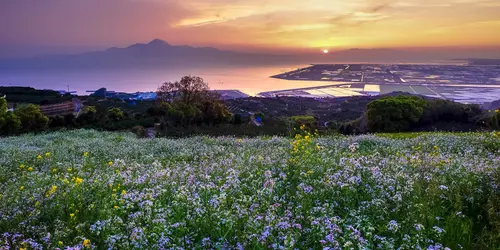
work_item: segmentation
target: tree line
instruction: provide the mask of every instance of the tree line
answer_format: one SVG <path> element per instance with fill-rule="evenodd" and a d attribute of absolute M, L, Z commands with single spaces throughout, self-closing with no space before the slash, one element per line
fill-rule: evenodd
<path fill-rule="evenodd" d="M 375 133 L 379 132 L 386 133 L 420 131 L 461 131 L 500 130 L 499 122 L 500 118 L 500 110 L 491 111 L 487 112 L 478 105 L 470 104 L 462 104 L 447 100 L 435 99 L 426 99 L 416 96 L 400 95 L 398 96 L 387 96 L 368 103 L 365 114 L 361 117 L 355 120 L 349 122 L 338 124 L 334 122 L 330 123 L 330 128 L 344 134 Z"/>
<path fill-rule="evenodd" d="M 13 135 L 21 133 L 49 130 L 83 128 L 106 130 L 123 130 L 132 128 L 140 137 L 145 135 L 144 127 L 155 127 L 160 136 L 186 136 L 202 134 L 215 135 L 253 136 L 260 135 L 294 135 L 294 130 L 305 124 L 310 132 L 352 134 L 386 132 L 431 131 L 459 131 L 500 130 L 500 110 L 486 112 L 477 105 L 462 104 L 447 100 L 425 99 L 421 97 L 404 95 L 383 97 L 368 103 L 364 115 L 355 120 L 344 122 L 331 121 L 325 124 L 318 124 L 317 119 L 312 115 L 288 117 L 266 117 L 263 113 L 249 114 L 232 114 L 217 92 L 211 91 L 202 78 L 194 76 L 186 76 L 178 81 L 164 83 L 157 89 L 157 101 L 144 103 L 141 108 L 128 108 L 123 100 L 114 100 L 91 97 L 87 100 L 87 105 L 77 116 L 70 114 L 59 116 L 47 117 L 40 111 L 40 107 L 34 104 L 22 105 L 14 111 L 7 111 L 7 101 L 0 97 L 0 135 Z M 259 126 L 264 122 L 266 126 Z"/>

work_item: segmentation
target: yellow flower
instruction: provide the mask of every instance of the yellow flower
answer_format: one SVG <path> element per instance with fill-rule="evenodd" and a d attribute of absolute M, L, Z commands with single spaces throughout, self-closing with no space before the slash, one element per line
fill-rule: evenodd
<path fill-rule="evenodd" d="M 24 190 L 24 186 L 22 186 L 21 185 L 20 190 Z"/>
<path fill-rule="evenodd" d="M 86 157 L 90 154 L 88 152 L 84 152 L 83 156 Z"/>
<path fill-rule="evenodd" d="M 53 185 L 55 186 L 52 186 L 50 190 L 49 190 L 46 195 L 47 199 L 49 197 L 56 192 L 57 188 L 57 186 Z"/>
<path fill-rule="evenodd" d="M 127 193 L 126 190 L 122 190 L 121 194 L 124 195 L 128 194 Z"/>
<path fill-rule="evenodd" d="M 118 209 L 118 206 L 116 205 L 115 204 L 114 209 Z"/>
<path fill-rule="evenodd" d="M 76 185 L 78 185 L 82 183 L 83 181 L 83 179 L 78 177 L 76 177 L 74 181 Z"/>
<path fill-rule="evenodd" d="M 44 156 L 48 157 L 52 154 L 49 152 L 48 152 L 44 154 L 46 155 Z"/>
<path fill-rule="evenodd" d="M 67 171 L 70 172 L 72 171 L 72 168 L 68 168 Z"/>
<path fill-rule="evenodd" d="M 71 213 L 70 216 L 72 218 L 76 215 L 73 213 Z"/>
<path fill-rule="evenodd" d="M 500 109 L 496 109 L 498 110 L 495 110 L 495 113 L 500 113 Z"/>
<path fill-rule="evenodd" d="M 113 163 L 114 162 L 110 161 L 108 163 L 109 166 L 113 165 Z"/>
<path fill-rule="evenodd" d="M 56 173 L 57 171 L 56 167 L 55 169 L 54 167 L 52 170 L 53 173 Z"/>
<path fill-rule="evenodd" d="M 42 156 L 41 155 L 37 155 L 36 159 L 37 158 L 38 159 L 42 159 Z"/>
<path fill-rule="evenodd" d="M 61 246 L 63 246 L 63 242 L 62 241 L 58 241 L 58 245 Z"/>
<path fill-rule="evenodd" d="M 86 248 L 90 248 L 90 240 L 86 239 L 83 241 L 83 246 Z"/>
<path fill-rule="evenodd" d="M 236 140 L 239 142 L 237 143 L 240 143 L 244 140 L 241 139 Z"/>
<path fill-rule="evenodd" d="M 33 169 L 34 168 L 30 167 L 29 166 L 28 171 L 33 171 Z"/>
<path fill-rule="evenodd" d="M 25 167 L 24 163 L 23 165 L 22 163 L 20 166 L 20 169 L 24 169 Z"/>
<path fill-rule="evenodd" d="M 28 249 L 24 247 L 20 247 L 19 250 L 25 250 Z"/>

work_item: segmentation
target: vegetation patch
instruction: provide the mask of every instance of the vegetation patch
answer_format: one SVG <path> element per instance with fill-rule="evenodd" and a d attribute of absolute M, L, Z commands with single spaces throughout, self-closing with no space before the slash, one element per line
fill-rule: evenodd
<path fill-rule="evenodd" d="M 4 138 L 0 142 L 0 247 L 8 249 L 63 249 L 67 247 L 90 249 L 447 249 L 496 249 L 500 244 L 500 188 L 500 147 L 500 133 L 472 133 L 458 134 L 428 133 L 411 136 L 389 138 L 384 135 L 317 137 L 302 126 L 293 139 L 283 137 L 249 138 L 221 137 L 196 137 L 181 139 L 138 139 L 133 133 L 117 133 L 77 130 Z"/>

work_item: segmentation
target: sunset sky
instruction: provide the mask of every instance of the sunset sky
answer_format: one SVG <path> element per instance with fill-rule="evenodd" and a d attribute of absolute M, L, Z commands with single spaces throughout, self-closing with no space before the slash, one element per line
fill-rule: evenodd
<path fill-rule="evenodd" d="M 124 46 L 157 38 L 165 40 L 172 44 L 184 44 L 198 46 L 212 46 L 223 49 L 255 51 L 305 51 L 313 49 L 381 48 L 422 47 L 494 47 L 500 45 L 500 0 L 494 0 L 42 0 L 1 0 L 0 8 L 0 46 L 33 46 L 103 48 L 114 46 Z"/>

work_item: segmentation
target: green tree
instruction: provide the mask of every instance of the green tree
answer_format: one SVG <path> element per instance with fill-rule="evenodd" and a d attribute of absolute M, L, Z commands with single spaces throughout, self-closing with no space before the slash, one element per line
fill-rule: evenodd
<path fill-rule="evenodd" d="M 220 99 L 220 95 L 216 92 L 210 90 L 207 83 L 202 78 L 194 76 L 185 76 L 180 81 L 172 82 L 165 82 L 158 88 L 157 95 L 161 103 L 169 103 L 171 107 L 168 112 L 169 116 L 173 116 L 175 120 L 183 119 L 179 122 L 186 124 L 190 124 L 202 122 L 209 124 L 228 122 L 231 118 L 231 114 L 224 103 Z M 154 113 L 152 109 L 150 113 Z"/>
<path fill-rule="evenodd" d="M 119 121 L 120 120 L 125 116 L 123 111 L 119 108 L 115 107 L 108 109 L 107 113 L 109 118 L 115 121 Z"/>
<path fill-rule="evenodd" d="M 26 132 L 39 131 L 46 129 L 49 120 L 47 116 L 42 113 L 39 106 L 32 104 L 27 105 L 27 106 L 19 108 L 15 110 L 15 115 L 20 119 L 22 126 L 22 130 Z"/>
<path fill-rule="evenodd" d="M 82 125 L 85 124 L 90 124 L 94 123 L 97 119 L 97 109 L 93 106 L 86 106 L 79 115 L 76 121 Z"/>
<path fill-rule="evenodd" d="M 315 118 L 316 117 L 310 116 L 305 115 L 303 116 L 295 116 L 291 117 L 292 122 L 293 126 L 295 132 L 299 132 L 305 130 L 310 133 L 312 134 L 317 130 L 318 126 L 318 124 Z M 306 126 L 302 129 L 299 128 L 302 126 Z"/>
<path fill-rule="evenodd" d="M 64 127 L 65 123 L 64 117 L 57 115 L 58 116 L 54 116 L 50 118 L 49 119 L 49 127 L 52 128 L 59 128 Z"/>
<path fill-rule="evenodd" d="M 0 97 L 0 135 L 10 135 L 15 133 L 19 130 L 21 126 L 21 122 L 17 116 L 14 113 L 7 110 L 8 108 L 6 99 L 2 97 Z"/>
<path fill-rule="evenodd" d="M 2 117 L 6 114 L 8 109 L 7 100 L 5 98 L 1 97 L 0 98 L 0 117 Z"/>
<path fill-rule="evenodd" d="M 9 135 L 17 133 L 21 127 L 21 122 L 19 118 L 12 112 L 9 111 L 0 117 L 0 134 L 5 135 Z"/>
<path fill-rule="evenodd" d="M 415 124 L 419 121 L 423 114 L 426 103 L 422 98 L 413 96 L 400 96 L 392 97 L 388 96 L 371 102 L 367 105 L 367 109 L 366 113 L 367 117 L 367 126 L 370 132 L 398 132 L 407 131 Z"/>
<path fill-rule="evenodd" d="M 213 102 L 208 102 L 203 105 L 204 110 L 202 110 L 203 114 L 203 119 L 206 123 L 213 124 L 228 123 L 231 119 L 232 115 L 227 108 L 225 104 L 219 101 L 215 101 Z"/>
<path fill-rule="evenodd" d="M 491 125 L 492 129 L 496 130 L 500 130 L 500 108 L 494 111 L 496 113 L 492 116 L 491 121 Z"/>

